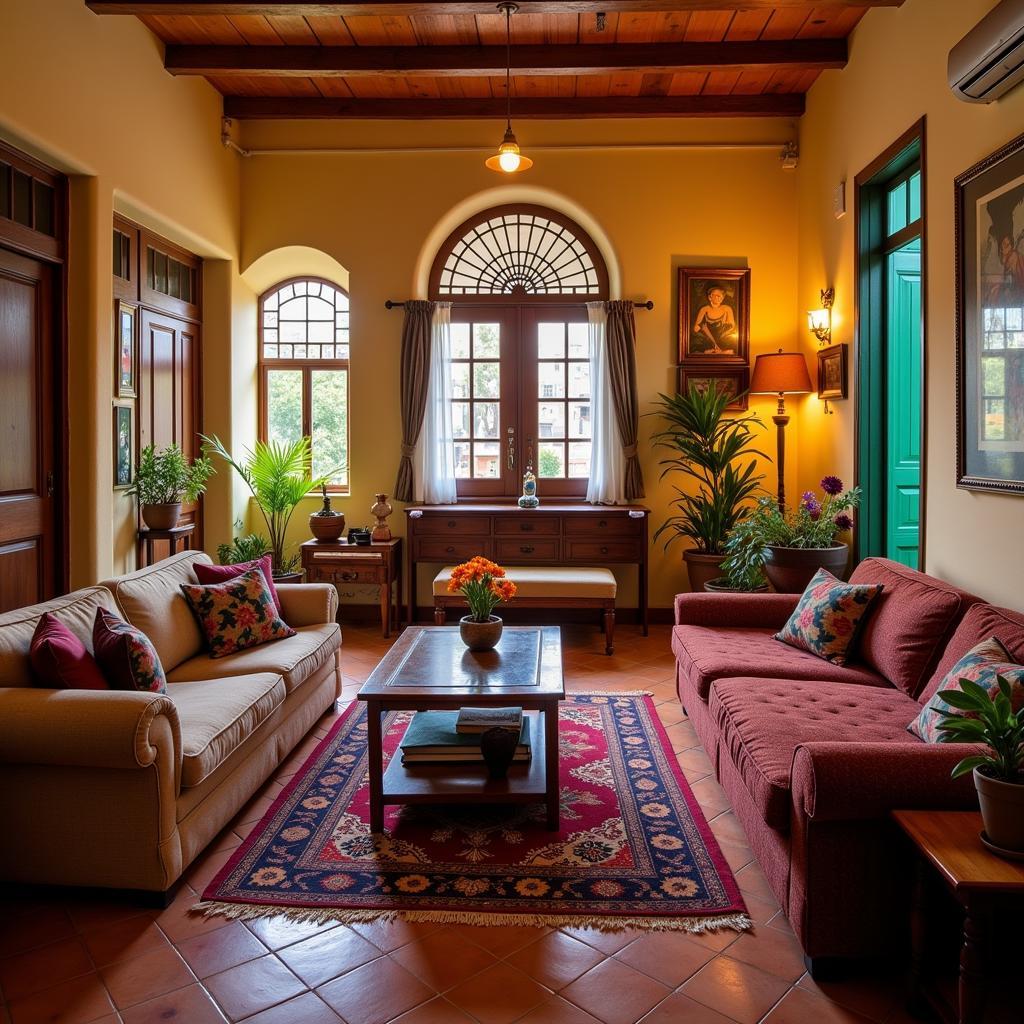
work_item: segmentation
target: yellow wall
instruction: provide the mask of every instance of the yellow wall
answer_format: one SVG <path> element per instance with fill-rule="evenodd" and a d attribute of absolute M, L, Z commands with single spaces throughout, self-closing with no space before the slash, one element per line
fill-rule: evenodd
<path fill-rule="evenodd" d="M 350 272 L 352 336 L 352 495 L 335 503 L 355 526 L 372 521 L 368 511 L 375 492 L 393 490 L 400 444 L 399 383 L 401 311 L 385 311 L 384 300 L 414 297 L 421 249 L 436 226 L 458 203 L 504 183 L 482 163 L 500 125 L 467 123 L 306 124 L 282 122 L 244 125 L 240 141 L 252 148 L 479 144 L 481 153 L 252 156 L 242 162 L 244 225 L 242 267 L 282 246 L 298 243 L 329 253 Z M 777 148 L 766 151 L 536 153 L 536 166 L 516 184 L 563 196 L 589 214 L 608 237 L 621 270 L 622 297 L 654 300 L 653 312 L 637 311 L 640 411 L 648 412 L 658 392 L 675 389 L 676 334 L 675 269 L 683 265 L 744 265 L 752 267 L 752 353 L 792 346 L 796 267 L 796 176 L 781 169 Z M 794 130 L 789 122 L 614 122 L 532 123 L 519 126 L 520 141 L 528 153 L 530 144 L 675 139 L 786 140 Z M 666 606 L 686 582 L 678 545 L 662 556 L 660 542 L 652 551 L 651 605 Z M 658 455 L 648 443 L 656 421 L 641 420 L 641 457 L 655 526 L 666 516 L 672 487 L 658 481 Z M 753 403 L 771 428 L 771 402 L 759 399 Z M 635 586 L 627 570 L 623 604 L 634 603 Z M 404 533 L 404 516 L 397 504 L 391 529 Z M 306 533 L 305 516 L 297 513 L 295 534 Z M 788 475 L 794 488 L 798 470 L 793 457 Z M 767 436 L 768 449 L 774 452 L 774 433 Z M 773 466 L 766 484 L 775 490 Z"/>
<path fill-rule="evenodd" d="M 842 71 L 826 72 L 812 89 L 800 128 L 798 324 L 805 309 L 816 306 L 819 288 L 836 286 L 836 341 L 853 342 L 854 260 L 853 177 L 923 116 L 927 117 L 926 196 L 927 265 L 927 483 L 926 570 L 1009 606 L 1020 607 L 1019 579 L 1024 571 L 1024 546 L 1018 542 L 1024 505 L 1019 497 L 972 493 L 955 488 L 955 379 L 953 178 L 1024 130 L 1024 89 L 1019 88 L 994 105 L 971 105 L 956 100 L 946 82 L 946 57 L 951 47 L 994 6 L 994 0 L 908 0 L 901 8 L 870 11 L 853 36 L 850 65 Z M 826 472 L 837 472 L 849 480 L 853 475 L 854 394 L 849 401 L 835 403 L 836 415 L 825 418 L 816 399 L 807 401 L 800 444 L 800 478 L 811 484 Z M 840 181 L 847 180 L 850 214 L 838 222 L 831 214 L 832 189 Z M 809 359 L 813 359 L 814 340 L 803 331 Z"/>

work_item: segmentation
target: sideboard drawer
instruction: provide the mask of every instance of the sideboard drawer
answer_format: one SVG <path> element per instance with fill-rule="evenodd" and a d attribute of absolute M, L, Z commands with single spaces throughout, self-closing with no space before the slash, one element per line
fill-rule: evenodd
<path fill-rule="evenodd" d="M 358 567 L 352 566 L 320 564 L 310 567 L 307 571 L 307 578 L 309 582 L 325 582 L 337 584 L 354 583 L 377 583 L 384 582 L 385 577 L 384 566 L 380 564 L 376 567 Z"/>
<path fill-rule="evenodd" d="M 490 539 L 486 537 L 482 538 L 442 537 L 434 538 L 418 537 L 414 542 L 412 556 L 414 560 L 451 563 L 464 561 L 478 555 L 489 557 L 490 547 Z"/>
<path fill-rule="evenodd" d="M 415 525 L 415 533 L 422 536 L 489 536 L 491 529 L 491 518 L 486 515 L 466 515 L 457 513 L 452 515 L 425 515 Z"/>
<path fill-rule="evenodd" d="M 594 515 L 565 517 L 565 533 L 567 537 L 584 537 L 589 538 L 634 536 L 639 537 L 644 523 L 644 519 L 633 519 L 620 514 L 611 514 L 607 516 Z"/>
<path fill-rule="evenodd" d="M 527 535 L 536 536 L 557 537 L 560 533 L 560 521 L 558 517 L 539 515 L 526 511 L 519 515 L 513 514 L 507 517 L 495 517 L 494 530 L 495 535 L 500 537 L 521 536 Z"/>
<path fill-rule="evenodd" d="M 529 537 L 521 538 L 505 538 L 495 540 L 496 558 L 499 563 L 515 565 L 520 562 L 526 562 L 539 560 L 546 561 L 557 561 L 560 556 L 560 543 L 558 539 L 537 539 Z"/>
<path fill-rule="evenodd" d="M 600 565 L 602 561 L 638 561 L 642 555 L 640 542 L 610 539 L 606 541 L 598 540 L 594 541 L 574 540 L 567 541 L 567 560 L 575 563 L 590 562 Z"/>

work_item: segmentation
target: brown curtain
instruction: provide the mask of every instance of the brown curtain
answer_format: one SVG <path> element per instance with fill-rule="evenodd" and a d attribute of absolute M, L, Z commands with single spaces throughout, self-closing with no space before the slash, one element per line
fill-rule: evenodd
<path fill-rule="evenodd" d="M 618 426 L 626 462 L 624 496 L 628 502 L 645 497 L 641 467 L 638 457 L 638 423 L 639 409 L 636 373 L 636 346 L 633 302 L 624 300 L 607 303 L 607 349 L 609 364 L 609 377 Z"/>
<path fill-rule="evenodd" d="M 423 425 L 428 388 L 431 347 L 431 328 L 434 302 L 418 300 L 405 302 L 401 352 L 401 366 L 400 385 L 402 428 L 401 458 L 394 493 L 396 499 L 405 502 L 413 501 L 414 476 L 412 458 Z"/>

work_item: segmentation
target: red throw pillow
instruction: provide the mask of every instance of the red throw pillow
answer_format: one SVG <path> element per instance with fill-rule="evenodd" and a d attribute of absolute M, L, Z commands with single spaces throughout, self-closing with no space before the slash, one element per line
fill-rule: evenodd
<path fill-rule="evenodd" d="M 49 688 L 108 690 L 110 686 L 96 661 L 76 635 L 50 613 L 46 612 L 40 618 L 31 641 L 30 650 L 30 664 L 38 685 Z"/>
<path fill-rule="evenodd" d="M 228 565 L 215 565 L 203 563 L 197 563 L 193 566 L 198 582 L 203 585 L 218 584 L 233 579 L 254 568 L 258 568 L 262 571 L 278 615 L 283 613 L 281 602 L 273 579 L 272 562 L 272 555 L 269 553 L 259 559 Z"/>
<path fill-rule="evenodd" d="M 149 638 L 138 629 L 109 611 L 101 608 L 97 610 L 93 633 L 93 643 L 96 660 L 114 689 L 159 693 L 166 693 L 166 677 L 156 650 Z"/>

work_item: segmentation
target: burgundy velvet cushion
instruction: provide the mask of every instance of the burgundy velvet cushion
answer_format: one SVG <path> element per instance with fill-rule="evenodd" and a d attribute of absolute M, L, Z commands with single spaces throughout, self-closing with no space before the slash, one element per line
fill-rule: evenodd
<path fill-rule="evenodd" d="M 93 644 L 96 660 L 114 689 L 129 690 L 157 693 L 166 693 L 166 677 L 156 649 L 148 637 L 139 629 L 103 608 L 97 610 L 93 633 Z"/>
<path fill-rule="evenodd" d="M 202 563 L 197 563 L 193 566 L 198 582 L 203 585 L 218 584 L 234 579 L 246 572 L 257 567 L 262 571 L 278 615 L 282 615 L 282 608 L 279 596 L 273 579 L 272 566 L 272 555 L 268 553 L 260 559 L 229 565 L 217 565 Z"/>
<path fill-rule="evenodd" d="M 946 646 L 939 663 L 919 697 L 920 704 L 926 704 L 938 690 L 949 671 L 975 646 L 993 636 L 999 640 L 1016 663 L 1024 664 L 1024 613 L 984 603 L 977 603 L 971 606 Z"/>
<path fill-rule="evenodd" d="M 66 626 L 50 613 L 46 611 L 40 618 L 31 641 L 30 650 L 30 664 L 37 683 L 42 687 L 53 688 L 108 690 L 110 686 L 95 660 L 78 637 Z"/>
<path fill-rule="evenodd" d="M 884 587 L 864 625 L 859 639 L 858 658 L 908 695 L 916 697 L 930 676 L 946 644 L 966 611 L 978 598 L 945 582 L 887 559 L 869 558 L 859 564 L 850 577 L 850 584 L 881 583 Z"/>
<path fill-rule="evenodd" d="M 700 626 L 678 626 L 673 629 L 672 648 L 679 662 L 680 669 L 687 674 L 702 700 L 707 702 L 709 689 L 716 679 L 740 676 L 834 681 L 887 688 L 888 682 L 876 672 L 856 664 L 838 666 L 809 653 L 792 648 L 773 639 L 772 631 L 740 628 L 712 628 Z"/>
<path fill-rule="evenodd" d="M 710 690 L 709 709 L 720 731 L 719 758 L 730 760 L 741 775 L 749 795 L 768 825 L 780 831 L 790 827 L 791 773 L 795 751 L 804 743 L 823 741 L 850 743 L 879 742 L 920 745 L 921 741 L 907 732 L 907 722 L 919 709 L 915 700 L 895 689 L 838 684 L 820 680 L 738 678 L 717 680 Z"/>

